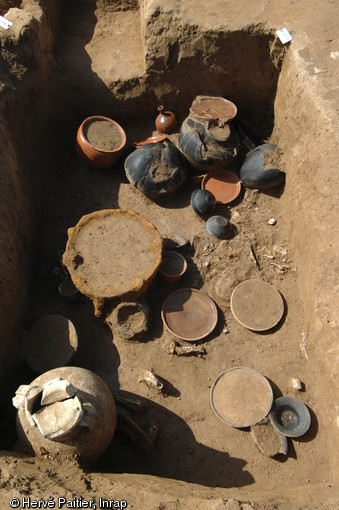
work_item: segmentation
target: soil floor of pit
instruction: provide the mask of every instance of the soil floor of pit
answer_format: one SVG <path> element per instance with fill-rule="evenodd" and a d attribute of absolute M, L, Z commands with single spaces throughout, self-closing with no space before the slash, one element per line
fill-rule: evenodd
<path fill-rule="evenodd" d="M 227 216 L 234 226 L 233 238 L 221 240 L 207 236 L 204 231 L 204 221 L 196 215 L 190 205 L 190 195 L 199 186 L 189 179 L 175 194 L 155 203 L 137 191 L 128 182 L 123 171 L 123 161 L 111 169 L 103 170 L 91 169 L 76 155 L 73 144 L 76 129 L 66 131 L 56 140 L 52 132 L 40 159 L 45 177 L 45 198 L 41 204 L 44 219 L 40 234 L 41 244 L 31 296 L 31 310 L 25 327 L 29 329 L 39 317 L 49 314 L 62 314 L 73 321 L 79 337 L 79 348 L 71 364 L 91 370 L 103 378 L 115 394 L 143 397 L 148 405 L 146 413 L 135 418 L 144 429 L 156 423 L 161 427 L 152 455 L 146 456 L 123 434 L 117 432 L 110 447 L 94 468 L 109 478 L 109 473 L 133 473 L 148 474 L 195 483 L 204 486 L 226 488 L 255 486 L 259 490 L 267 491 L 291 489 L 306 485 L 326 484 L 326 461 L 328 454 L 324 428 L 318 427 L 317 403 L 312 396 L 316 381 L 309 370 L 305 337 L 305 323 L 297 285 L 298 271 L 285 232 L 287 212 L 282 210 L 279 200 L 282 189 L 266 194 L 246 189 L 231 206 L 218 205 L 216 212 Z M 57 290 L 62 277 L 59 261 L 59 251 L 64 249 L 67 239 L 67 229 L 76 224 L 83 214 L 107 208 L 132 209 L 155 225 L 164 239 L 171 239 L 176 233 L 185 236 L 191 243 L 183 252 L 188 264 L 188 269 L 178 284 L 167 286 L 157 275 L 145 297 L 151 308 L 151 328 L 143 342 L 129 342 L 113 336 L 109 328 L 94 317 L 92 302 L 84 296 L 74 303 L 64 301 Z M 220 373 L 235 366 L 251 367 L 265 375 L 271 383 L 275 398 L 284 395 L 297 396 L 309 407 L 312 418 L 311 429 L 299 440 L 289 441 L 289 455 L 271 459 L 259 453 L 248 430 L 232 428 L 218 419 L 212 410 L 210 402 L 211 386 Z M 199 288 L 213 298 L 218 307 L 218 322 L 215 331 L 200 343 L 207 352 L 203 357 L 182 357 L 170 354 L 170 345 L 175 339 L 163 326 L 161 319 L 161 306 L 166 297 L 176 288 Z M 285 314 L 274 330 L 260 334 L 247 330 L 237 322 L 230 310 L 230 293 L 240 282 L 249 278 L 263 279 L 277 288 L 284 298 Z M 164 383 L 164 394 L 155 393 L 139 379 L 146 369 L 153 369 Z M 135 133 L 126 125 L 127 136 L 131 140 L 152 135 L 150 126 L 140 126 L 140 133 Z M 290 381 L 297 376 L 304 384 L 305 391 L 301 394 L 292 389 Z M 43 470 L 44 459 L 33 458 L 28 461 L 30 470 Z M 35 376 L 24 368 L 18 379 L 18 384 L 29 383 Z M 83 480 L 80 476 L 79 486 L 71 487 L 74 494 L 81 494 Z M 39 480 L 27 482 L 33 491 L 39 489 Z M 17 466 L 25 479 L 25 462 Z M 274 227 L 267 222 L 270 218 L 277 219 Z M 3 486 L 10 488 L 10 480 Z"/>
<path fill-rule="evenodd" d="M 289 245 L 287 222 L 293 221 L 288 210 L 282 209 L 278 192 L 265 194 L 246 189 L 231 207 L 218 206 L 216 211 L 226 215 L 234 226 L 234 236 L 226 242 L 210 238 L 204 233 L 204 222 L 194 214 L 189 202 L 191 194 L 199 186 L 188 180 L 174 195 L 155 204 L 130 186 L 124 174 L 123 162 L 108 170 L 92 170 L 78 158 L 73 146 L 78 125 L 65 125 L 65 119 L 52 118 L 43 149 L 37 148 L 44 193 L 40 206 L 42 221 L 39 237 L 41 244 L 37 257 L 29 310 L 25 326 L 27 331 L 40 317 L 49 314 L 63 314 L 74 322 L 79 338 L 79 347 L 72 363 L 93 371 L 103 378 L 115 394 L 141 396 L 149 405 L 144 417 L 135 417 L 144 428 L 156 422 L 160 430 L 153 452 L 148 456 L 139 451 L 129 439 L 117 433 L 107 452 L 89 472 L 82 472 L 72 460 L 65 463 L 47 457 L 18 459 L 2 452 L 0 460 L 2 494 L 0 498 L 7 505 L 12 494 L 48 499 L 52 496 L 93 498 L 110 494 L 129 503 L 128 509 L 169 510 L 183 508 L 173 496 L 165 496 L 170 483 L 154 479 L 143 486 L 143 477 L 135 477 L 132 473 L 149 474 L 214 488 L 215 504 L 197 499 L 185 505 L 185 510 L 223 509 L 225 494 L 217 489 L 230 488 L 230 497 L 240 498 L 242 492 L 255 501 L 258 494 L 273 494 L 270 504 L 259 506 L 268 510 L 294 508 L 335 508 L 333 482 L 327 479 L 329 451 L 325 418 L 318 411 L 322 403 L 314 398 L 318 382 L 308 364 L 306 327 L 298 286 L 298 269 Z M 154 224 L 164 239 L 180 233 L 189 239 L 191 245 L 184 253 L 189 267 L 178 285 L 166 286 L 157 276 L 146 296 L 151 309 L 151 328 L 144 341 L 133 343 L 114 337 L 109 327 L 94 319 L 92 302 L 83 296 L 75 303 L 64 302 L 57 290 L 63 276 L 59 262 L 59 251 L 65 248 L 68 228 L 74 226 L 82 216 L 97 210 L 119 208 L 133 210 Z M 289 442 L 288 456 L 271 459 L 259 453 L 248 430 L 235 429 L 221 422 L 213 412 L 209 401 L 212 384 L 222 371 L 238 366 L 255 368 L 269 379 L 276 398 L 282 395 L 296 396 L 307 405 L 311 412 L 312 426 L 305 436 Z M 91 83 L 94 72 L 110 81 L 125 80 L 141 75 L 144 70 L 139 11 L 108 13 L 106 17 L 86 23 L 77 30 L 86 35 L 74 45 L 74 26 L 84 14 L 74 5 L 59 41 L 59 66 L 77 82 Z M 175 340 L 163 327 L 160 314 L 163 301 L 174 289 L 187 287 L 201 289 L 214 299 L 218 307 L 218 324 L 213 334 L 200 343 L 207 351 L 204 357 L 182 357 L 170 354 L 170 344 Z M 232 315 L 229 302 L 231 293 L 238 283 L 249 278 L 260 278 L 275 286 L 284 297 L 285 313 L 277 327 L 266 333 L 254 333 L 241 326 Z M 320 18 L 305 16 L 306 9 L 311 12 L 318 2 L 294 4 L 293 26 L 296 33 L 304 28 L 313 39 L 303 53 L 311 55 L 313 73 L 327 73 L 324 64 L 334 42 L 329 36 L 335 19 L 326 15 L 330 4 L 324 3 Z M 218 18 L 225 5 L 216 0 L 212 8 L 206 3 L 196 8 L 193 1 L 185 11 L 193 20 Z M 12 410 L 3 412 L 5 420 L 0 431 L 1 448 L 9 449 L 15 442 L 15 414 Z M 144 370 L 152 368 L 165 385 L 165 395 L 154 392 L 139 380 Z M 152 134 L 152 128 L 141 121 L 132 126 L 124 125 L 129 141 L 144 139 Z M 233 10 L 247 22 L 256 7 L 244 1 Z M 37 376 L 23 365 L 17 379 L 18 385 L 30 382 Z M 303 392 L 293 391 L 290 380 L 296 376 L 303 382 Z M 288 11 L 285 4 L 274 16 L 283 24 Z M 288 491 L 292 494 L 293 504 L 285 504 L 281 495 Z M 324 504 L 303 504 L 307 495 Z M 192 493 L 205 497 L 196 485 Z M 270 217 L 278 220 L 274 226 L 267 223 Z M 186 485 L 179 494 L 189 496 Z M 110 473 L 127 473 L 119 478 Z M 103 86 L 103 94 L 111 95 L 107 88 Z M 332 73 L 322 75 L 331 80 Z M 89 75 L 83 75 L 87 64 Z M 282 153 L 281 168 L 285 167 Z M 172 485 L 172 492 L 180 489 Z"/>

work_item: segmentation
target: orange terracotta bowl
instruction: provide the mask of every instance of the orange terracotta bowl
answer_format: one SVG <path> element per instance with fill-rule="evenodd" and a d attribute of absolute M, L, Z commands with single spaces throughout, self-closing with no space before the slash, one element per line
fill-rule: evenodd
<path fill-rule="evenodd" d="M 89 165 L 98 168 L 107 168 L 115 164 L 120 159 L 126 144 L 126 134 L 122 127 L 115 121 L 107 117 L 101 116 L 92 116 L 85 119 L 80 126 L 77 133 L 76 142 L 76 147 L 79 154 Z M 109 150 L 93 146 L 89 141 L 86 134 L 90 124 L 97 121 L 106 122 L 115 128 L 115 135 L 118 140 L 117 147 L 111 150 Z"/>

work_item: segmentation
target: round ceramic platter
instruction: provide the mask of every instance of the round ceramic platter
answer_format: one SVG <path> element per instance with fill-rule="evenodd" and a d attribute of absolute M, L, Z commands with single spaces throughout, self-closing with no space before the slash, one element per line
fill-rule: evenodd
<path fill-rule="evenodd" d="M 237 198 L 240 193 L 241 189 L 241 184 L 236 175 L 229 171 L 225 170 L 221 170 L 208 173 L 203 179 L 201 187 L 209 191 L 213 194 L 215 198 L 217 203 L 226 204 L 231 202 Z"/>
<path fill-rule="evenodd" d="M 231 120 L 236 117 L 237 112 L 237 108 L 235 104 L 221 97 L 211 97 L 201 96 L 197 101 L 193 103 L 190 109 L 195 115 L 208 119 L 218 119 Z"/>
<path fill-rule="evenodd" d="M 261 280 L 253 279 L 249 279 L 239 284 L 234 290 L 231 296 L 231 310 L 236 320 L 245 327 L 253 331 L 265 331 L 270 329 L 277 325 L 283 316 L 284 310 L 284 303 L 281 294 L 271 285 Z"/>
<path fill-rule="evenodd" d="M 235 367 L 221 373 L 214 383 L 211 390 L 211 405 L 218 418 L 227 424 L 237 428 L 242 428 L 254 425 L 263 419 L 269 412 L 272 406 L 273 398 L 273 391 L 267 379 L 260 373 L 252 368 L 244 367 Z"/>
<path fill-rule="evenodd" d="M 79 291 L 92 299 L 121 298 L 141 295 L 146 289 L 158 270 L 161 263 L 163 242 L 161 236 L 152 224 L 133 211 L 118 209 L 108 209 L 94 212 L 82 217 L 74 228 L 68 229 L 68 239 L 65 252 L 63 256 L 63 263 L 67 268 L 74 284 Z"/>
<path fill-rule="evenodd" d="M 67 364 L 77 349 L 78 345 L 78 339 L 75 327 L 71 321 L 65 317 L 60 315 L 47 315 L 38 320 L 33 326 L 26 337 L 25 344 L 25 359 L 28 365 L 37 373 L 43 373 L 50 370 Z"/>
<path fill-rule="evenodd" d="M 218 315 L 216 306 L 210 297 L 196 289 L 186 289 L 177 290 L 170 294 L 164 301 L 161 314 L 164 325 L 170 332 L 179 338 L 188 341 L 197 341 L 203 339 L 213 331 L 217 323 Z"/>

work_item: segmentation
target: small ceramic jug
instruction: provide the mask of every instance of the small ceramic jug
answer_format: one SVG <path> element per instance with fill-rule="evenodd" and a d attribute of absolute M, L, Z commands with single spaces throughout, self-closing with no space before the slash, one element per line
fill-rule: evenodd
<path fill-rule="evenodd" d="M 177 121 L 176 117 L 174 113 L 169 111 L 164 111 L 164 107 L 163 106 L 159 106 L 158 108 L 159 114 L 156 118 L 155 122 L 155 126 L 158 131 L 162 133 L 166 133 L 170 132 L 175 128 L 177 124 Z"/>

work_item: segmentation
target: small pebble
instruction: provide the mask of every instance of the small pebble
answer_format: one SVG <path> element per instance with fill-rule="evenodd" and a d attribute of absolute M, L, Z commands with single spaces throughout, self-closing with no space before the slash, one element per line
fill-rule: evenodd
<path fill-rule="evenodd" d="M 275 218 L 271 218 L 268 220 L 268 224 L 274 226 L 276 224 L 277 220 Z"/>
<path fill-rule="evenodd" d="M 188 239 L 183 236 L 184 235 L 179 234 L 175 234 L 174 237 L 175 242 L 181 247 L 187 246 L 189 243 Z"/>
<path fill-rule="evenodd" d="M 293 389 L 300 391 L 302 390 L 302 385 L 303 387 L 301 380 L 297 378 L 292 378 L 291 381 L 291 385 Z"/>

